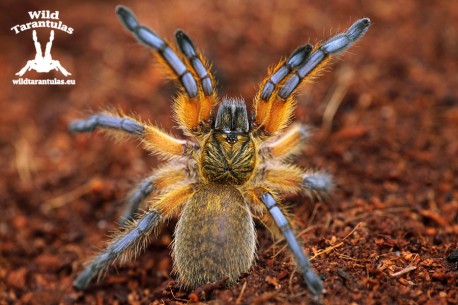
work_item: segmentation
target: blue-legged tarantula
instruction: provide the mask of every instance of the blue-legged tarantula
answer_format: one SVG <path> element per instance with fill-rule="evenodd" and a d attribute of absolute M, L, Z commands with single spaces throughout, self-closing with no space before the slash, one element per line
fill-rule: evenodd
<path fill-rule="evenodd" d="M 125 227 L 75 280 L 74 287 L 84 290 L 93 278 L 118 259 L 128 260 L 144 248 L 157 225 L 170 217 L 179 216 L 173 244 L 174 269 L 182 286 L 186 289 L 193 289 L 203 284 L 227 278 L 229 284 L 237 281 L 241 273 L 248 271 L 253 264 L 256 245 L 253 217 L 260 219 L 266 226 L 283 234 L 310 291 L 315 295 L 321 295 L 324 289 L 321 279 L 313 270 L 284 213 L 285 208 L 280 201 L 280 194 L 293 194 L 303 191 L 320 195 L 328 194 L 332 184 L 330 177 L 325 173 L 305 171 L 287 162 L 289 156 L 298 152 L 307 134 L 307 128 L 298 124 L 287 128 L 296 105 L 294 94 L 301 83 L 310 79 L 327 64 L 331 56 L 345 50 L 365 34 L 371 24 L 368 18 L 359 19 L 347 30 L 314 47 L 309 44 L 300 47 L 273 69 L 261 84 L 254 101 L 253 119 L 249 118 L 244 100 L 239 99 L 219 98 L 209 65 L 187 35 L 181 31 L 176 32 L 177 52 L 152 31 L 139 23 L 133 13 L 127 7 L 117 6 L 116 12 L 125 27 L 143 44 L 154 49 L 159 60 L 178 83 L 180 92 L 173 105 L 175 119 L 189 140 L 177 139 L 153 125 L 142 123 L 128 116 L 102 113 L 71 123 L 70 130 L 77 132 L 88 132 L 98 128 L 130 134 L 139 138 L 146 148 L 168 160 L 166 164 L 147 178 L 132 192 L 124 218 Z M 139 207 L 147 199 L 146 210 L 136 217 Z M 212 109 L 219 104 L 216 116 L 212 117 Z"/>

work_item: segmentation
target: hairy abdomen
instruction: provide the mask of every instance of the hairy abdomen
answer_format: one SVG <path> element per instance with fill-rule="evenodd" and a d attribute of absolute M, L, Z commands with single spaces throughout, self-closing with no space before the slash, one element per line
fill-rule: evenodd
<path fill-rule="evenodd" d="M 201 186 L 185 206 L 175 231 L 175 238 L 173 246 L 174 268 L 178 275 L 178 281 L 187 289 L 192 289 L 206 283 L 213 282 L 227 277 L 230 283 L 236 282 L 242 272 L 247 272 L 251 266 L 254 258 L 255 246 L 255 232 L 252 218 L 245 202 L 239 191 L 235 187 L 213 184 Z"/>

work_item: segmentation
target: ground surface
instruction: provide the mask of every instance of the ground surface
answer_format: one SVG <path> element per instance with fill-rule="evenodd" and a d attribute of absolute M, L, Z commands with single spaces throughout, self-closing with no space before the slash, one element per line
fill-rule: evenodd
<path fill-rule="evenodd" d="M 458 299 L 458 237 L 458 1 L 405 1 L 172 1 L 127 2 L 142 20 L 163 36 L 172 37 L 175 28 L 185 29 L 213 63 L 222 96 L 242 96 L 250 101 L 269 66 L 305 42 L 317 42 L 345 28 L 360 16 L 369 16 L 374 23 L 366 37 L 339 60 L 314 84 L 305 86 L 295 118 L 314 127 L 316 132 L 297 164 L 326 170 L 335 177 L 337 187 L 329 203 L 312 203 L 303 197 L 291 198 L 302 241 L 317 271 L 323 276 L 327 292 L 322 301 L 327 304 L 458 304 Z M 294 268 L 283 242 L 273 245 L 269 233 L 258 227 L 258 258 L 250 273 L 242 276 L 239 283 L 229 288 L 205 287 L 191 295 L 179 291 L 171 275 L 170 243 L 175 225 L 171 222 L 136 261 L 109 272 L 105 280 L 83 293 L 74 290 L 71 284 L 83 263 L 103 245 L 108 233 L 115 229 L 125 196 L 133 185 L 157 166 L 158 160 L 141 149 L 135 141 L 115 143 L 100 134 L 70 135 L 66 126 L 71 120 L 103 108 L 121 107 L 180 135 L 170 118 L 170 103 L 174 88 L 155 67 L 147 50 L 136 43 L 120 25 L 114 14 L 113 1 L 44 2 L 30 1 L 3 1 L 1 24 L 0 84 L 0 304 L 183 304 L 201 299 L 204 290 L 208 304 L 311 304 L 311 296 Z M 30 21 L 27 11 L 44 9 L 59 10 L 61 21 L 75 29 L 72 35 L 57 31 L 52 53 L 72 74 L 77 86 L 13 86 L 14 75 L 34 54 L 30 30 L 16 35 L 8 29 L 17 24 Z M 323 116 L 329 104 L 339 106 L 334 117 Z M 49 35 L 49 30 L 39 28 L 38 35 L 43 45 Z M 23 77 L 38 78 L 44 76 L 31 71 Z M 56 70 L 50 76 L 64 78 Z"/>

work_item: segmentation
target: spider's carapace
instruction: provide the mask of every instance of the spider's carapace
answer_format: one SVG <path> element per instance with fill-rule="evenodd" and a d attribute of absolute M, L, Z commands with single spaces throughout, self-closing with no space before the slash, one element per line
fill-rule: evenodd
<path fill-rule="evenodd" d="M 291 156 L 298 154 L 308 134 L 308 129 L 300 124 L 289 125 L 296 104 L 294 96 L 300 84 L 311 79 L 328 63 L 331 56 L 345 50 L 365 34 L 371 24 L 368 18 L 357 20 L 346 32 L 335 35 L 323 43 L 314 47 L 308 44 L 300 47 L 276 66 L 261 84 L 254 101 L 253 116 L 250 120 L 244 100 L 238 99 L 219 99 L 209 65 L 187 35 L 181 31 L 176 31 L 177 52 L 155 33 L 139 23 L 134 14 L 126 7 L 118 6 L 116 11 L 124 26 L 142 43 L 155 50 L 158 59 L 179 84 L 180 92 L 173 105 L 175 119 L 188 139 L 178 139 L 151 125 L 121 114 L 101 113 L 71 123 L 70 129 L 75 132 L 89 132 L 97 128 L 116 133 L 126 133 L 138 137 L 147 149 L 165 158 L 166 164 L 152 173 L 131 193 L 123 220 L 124 228 L 75 280 L 74 287 L 84 290 L 93 278 L 118 259 L 124 261 L 132 258 L 143 248 L 159 223 L 171 217 L 178 217 L 173 248 L 174 270 L 184 289 L 193 289 L 201 285 L 227 278 L 229 284 L 236 282 L 242 272 L 248 272 L 254 261 L 256 242 L 253 219 L 257 218 L 272 231 L 281 233 L 288 244 L 306 284 L 313 294 L 321 295 L 324 290 L 322 281 L 314 271 L 300 243 L 296 238 L 281 201 L 281 196 L 306 192 L 318 198 L 328 194 L 333 186 L 330 176 L 322 172 L 305 171 L 290 163 Z M 141 208 L 145 211 L 139 216 L 135 217 Z M 211 114 L 219 103 L 215 116 Z"/>
<path fill-rule="evenodd" d="M 256 165 L 256 147 L 250 132 L 249 123 L 246 107 L 244 101 L 223 99 L 220 105 L 216 116 L 214 129 L 207 136 L 203 143 L 199 158 L 199 171 L 203 180 L 208 183 L 212 183 L 242 185 L 246 183 L 252 175 Z"/>

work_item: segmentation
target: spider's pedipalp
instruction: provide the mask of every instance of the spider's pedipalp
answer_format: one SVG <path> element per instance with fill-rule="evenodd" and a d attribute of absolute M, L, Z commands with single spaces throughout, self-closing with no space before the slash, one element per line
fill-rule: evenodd
<path fill-rule="evenodd" d="M 145 127 L 132 119 L 123 117 L 117 117 L 109 116 L 101 114 L 96 114 L 86 119 L 82 119 L 71 122 L 69 126 L 70 131 L 75 132 L 90 132 L 94 131 L 97 127 L 115 129 L 119 130 L 138 136 L 142 136 L 145 131 Z"/>
<path fill-rule="evenodd" d="M 268 192 L 261 195 L 261 200 L 269 211 L 272 217 L 284 236 L 290 249 L 294 256 L 296 261 L 298 270 L 301 272 L 309 290 L 315 295 L 322 295 L 324 288 L 321 278 L 313 271 L 310 261 L 304 252 L 302 247 L 297 240 L 289 222 L 281 210 L 273 196 Z"/>
<path fill-rule="evenodd" d="M 91 262 L 78 276 L 73 283 L 74 287 L 80 290 L 86 289 L 91 280 L 120 257 L 123 256 L 131 256 L 139 250 L 138 248 L 145 246 L 149 236 L 160 221 L 161 217 L 155 210 L 149 210 L 138 220 L 133 224 L 132 228 L 113 240 L 106 249 Z"/>
<path fill-rule="evenodd" d="M 179 29 L 175 34 L 176 42 L 181 52 L 184 56 L 188 68 L 192 73 L 198 85 L 199 94 L 198 95 L 198 111 L 197 115 L 195 107 L 186 100 L 182 98 L 178 98 L 174 107 L 175 113 L 180 124 L 188 129 L 195 130 L 199 125 L 205 129 L 209 129 L 211 120 L 211 114 L 212 110 L 217 103 L 217 95 L 215 82 L 210 71 L 210 66 L 206 61 L 202 54 L 197 50 L 189 36 Z"/>

